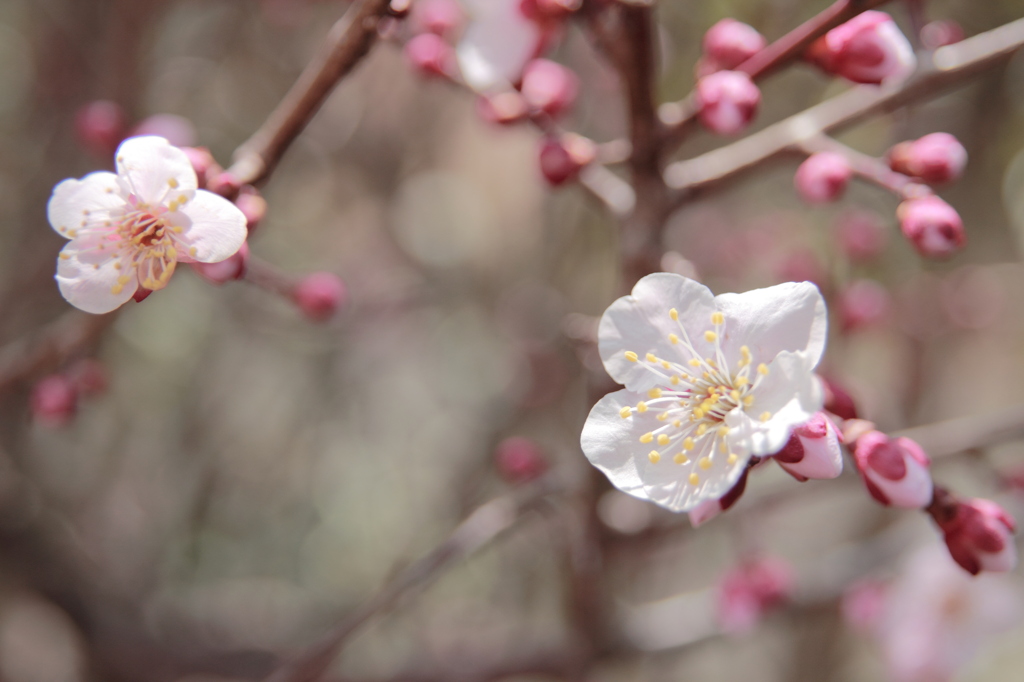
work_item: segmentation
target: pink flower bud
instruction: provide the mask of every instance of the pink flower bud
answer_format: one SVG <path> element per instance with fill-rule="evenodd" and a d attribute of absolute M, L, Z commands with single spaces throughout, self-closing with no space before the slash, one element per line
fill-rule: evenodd
<path fill-rule="evenodd" d="M 892 170 L 912 176 L 930 184 L 943 184 L 959 178 L 967 162 L 967 152 L 955 137 L 947 133 L 940 132 L 930 134 L 911 142 L 904 142 L 896 145 L 888 152 L 888 161 Z"/>
<path fill-rule="evenodd" d="M 884 249 L 887 239 L 887 232 L 879 216 L 875 213 L 861 210 L 850 210 L 841 215 L 836 224 L 836 238 L 842 251 L 851 262 L 858 263 L 865 263 L 874 259 L 881 254 Z"/>
<path fill-rule="evenodd" d="M 89 103 L 79 108 L 75 116 L 75 130 L 79 143 L 92 153 L 109 160 L 125 135 L 125 117 L 123 111 L 119 105 L 111 101 L 99 100 Z"/>
<path fill-rule="evenodd" d="M 404 53 L 410 65 L 421 75 L 429 77 L 446 77 L 452 72 L 454 61 L 454 50 L 444 39 L 434 33 L 423 33 L 412 38 L 405 46 Z"/>
<path fill-rule="evenodd" d="M 194 262 L 190 264 L 194 271 L 211 284 L 220 285 L 243 278 L 246 272 L 250 253 L 248 244 L 246 241 L 235 254 L 220 262 L 208 263 Z"/>
<path fill-rule="evenodd" d="M 772 457 L 788 473 L 801 482 L 810 479 L 830 479 L 841 475 L 843 465 L 840 444 L 842 438 L 832 422 L 823 412 L 817 412 L 808 422 L 794 429 L 792 435 L 784 448 Z"/>
<path fill-rule="evenodd" d="M 703 54 L 721 69 L 729 70 L 734 69 L 766 46 L 766 42 L 763 36 L 755 29 L 749 25 L 730 18 L 725 18 L 713 25 L 706 33 L 703 39 Z"/>
<path fill-rule="evenodd" d="M 539 154 L 539 160 L 541 172 L 545 179 L 553 186 L 558 186 L 576 177 L 581 169 L 593 161 L 596 156 L 596 146 L 591 140 L 575 134 L 569 133 L 563 135 L 559 138 L 544 138 L 541 143 Z"/>
<path fill-rule="evenodd" d="M 241 210 L 246 219 L 247 228 L 250 234 L 256 229 L 265 216 L 267 211 L 268 206 L 266 200 L 255 190 L 249 187 L 250 191 L 245 191 L 241 192 L 235 201 L 236 206 Z"/>
<path fill-rule="evenodd" d="M 869 327 L 884 320 L 890 309 L 890 297 L 888 291 L 881 285 L 873 280 L 861 279 L 849 284 L 839 295 L 839 311 L 843 331 L 853 331 Z"/>
<path fill-rule="evenodd" d="M 206 188 L 208 179 L 217 175 L 223 172 L 223 168 L 218 164 L 208 149 L 204 147 L 183 147 L 182 150 L 188 158 L 197 176 L 198 182 L 200 188 Z"/>
<path fill-rule="evenodd" d="M 845 157 L 834 152 L 820 152 L 811 155 L 800 165 L 794 177 L 794 184 L 801 197 L 808 203 L 824 203 L 834 201 L 842 196 L 853 174 L 853 170 Z"/>
<path fill-rule="evenodd" d="M 465 14 L 458 0 L 419 0 L 413 5 L 411 19 L 415 32 L 428 32 L 439 36 L 451 38 L 458 33 L 465 20 Z"/>
<path fill-rule="evenodd" d="M 689 512 L 689 517 L 692 527 L 696 528 L 730 508 L 735 504 L 745 491 L 750 468 L 746 468 L 735 485 L 721 499 L 705 501 Z"/>
<path fill-rule="evenodd" d="M 933 491 L 933 483 L 929 472 L 930 460 L 917 443 L 906 437 L 891 439 L 879 431 L 870 431 L 856 440 L 854 458 L 859 472 L 872 497 L 882 504 L 912 509 L 923 508 L 931 502 Z"/>
<path fill-rule="evenodd" d="M 954 44 L 963 40 L 965 36 L 963 28 L 956 22 L 949 20 L 937 20 L 928 23 L 922 27 L 920 34 L 922 44 L 925 48 L 930 50 L 947 45 Z"/>
<path fill-rule="evenodd" d="M 207 178 L 207 189 L 212 192 L 219 195 L 233 200 L 238 194 L 241 187 L 241 182 L 231 172 L 224 172 L 220 172 Z"/>
<path fill-rule="evenodd" d="M 833 29 L 817 40 L 808 48 L 807 57 L 825 71 L 858 83 L 879 84 L 886 80 L 903 78 L 911 73 L 917 64 L 912 47 L 889 15 L 883 12 L 868 10 Z"/>
<path fill-rule="evenodd" d="M 938 197 L 930 195 L 905 201 L 898 206 L 897 213 L 902 231 L 921 255 L 933 258 L 942 258 L 949 257 L 966 244 L 966 236 L 961 218 L 954 208 Z"/>
<path fill-rule="evenodd" d="M 499 443 L 495 450 L 494 456 L 495 465 L 502 478 L 511 483 L 524 483 L 539 477 L 548 469 L 548 463 L 540 447 L 533 440 L 523 437 L 510 437 Z"/>
<path fill-rule="evenodd" d="M 781 559 L 770 557 L 760 557 L 746 561 L 724 575 L 717 588 L 717 616 L 722 629 L 729 633 L 738 634 L 751 631 L 765 612 L 785 600 L 792 591 L 793 577 L 793 568 Z"/>
<path fill-rule="evenodd" d="M 32 389 L 30 397 L 30 408 L 34 419 L 43 424 L 50 427 L 58 427 L 66 425 L 75 415 L 77 411 L 78 394 L 72 382 L 66 377 L 62 375 L 51 375 L 39 381 Z"/>
<path fill-rule="evenodd" d="M 844 420 L 858 418 L 858 414 L 854 400 L 846 390 L 834 380 L 823 377 L 819 377 L 822 382 L 824 390 L 824 408 L 829 412 Z"/>
<path fill-rule="evenodd" d="M 578 90 L 578 79 L 572 71 L 558 63 L 544 59 L 535 59 L 528 63 L 524 70 L 521 88 L 522 95 L 528 105 L 553 117 L 557 117 L 573 106 Z"/>
<path fill-rule="evenodd" d="M 186 118 L 171 114 L 155 114 L 141 121 L 132 131 L 131 136 L 153 135 L 166 138 L 172 145 L 180 147 L 190 146 L 194 144 L 197 136 L 194 125 Z"/>
<path fill-rule="evenodd" d="M 324 272 L 315 272 L 309 274 L 297 283 L 291 293 L 292 299 L 304 314 L 309 318 L 315 321 L 325 321 L 334 315 L 347 301 L 348 296 L 346 287 L 341 279 L 332 273 Z"/>
<path fill-rule="evenodd" d="M 746 128 L 756 114 L 760 101 L 760 91 L 747 74 L 736 71 L 720 71 L 704 77 L 699 80 L 696 87 L 697 100 L 700 107 L 700 120 L 705 127 L 718 134 L 727 135 L 735 134 Z"/>
<path fill-rule="evenodd" d="M 489 96 L 485 95 L 478 98 L 477 103 L 477 110 L 480 116 L 486 121 L 502 125 L 509 125 L 524 120 L 528 113 L 528 108 L 522 95 L 515 91 L 508 91 Z"/>
<path fill-rule="evenodd" d="M 972 499 L 958 502 L 955 513 L 951 519 L 940 522 L 946 544 L 954 560 L 967 571 L 974 575 L 982 571 L 995 572 L 1008 572 L 1014 568 L 1017 560 L 1016 549 L 1012 537 L 1015 530 L 1015 521 L 999 504 L 983 499 Z"/>

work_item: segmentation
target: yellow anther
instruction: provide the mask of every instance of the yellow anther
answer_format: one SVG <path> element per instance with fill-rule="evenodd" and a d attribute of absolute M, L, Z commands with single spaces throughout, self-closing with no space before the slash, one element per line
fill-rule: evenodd
<path fill-rule="evenodd" d="M 170 259 L 176 259 L 177 257 L 177 250 L 172 247 L 168 247 L 167 252 L 167 257 Z"/>
<path fill-rule="evenodd" d="M 126 275 L 122 275 L 118 277 L 118 284 L 123 285 L 127 284 L 130 281 L 130 277 Z"/>
<path fill-rule="evenodd" d="M 669 334 L 669 339 L 672 344 L 678 344 L 679 340 L 679 338 L 676 334 L 672 333 L 673 334 Z"/>
<path fill-rule="evenodd" d="M 702 436 L 706 433 L 708 429 L 708 425 L 705 423 L 701 423 L 698 427 L 696 432 L 698 436 Z"/>
<path fill-rule="evenodd" d="M 661 389 L 656 387 L 649 390 L 647 395 L 652 399 L 656 399 L 662 397 L 662 393 Z"/>
<path fill-rule="evenodd" d="M 122 267 L 122 265 L 120 261 L 116 261 L 113 266 L 115 268 L 113 269 L 120 270 Z"/>
<path fill-rule="evenodd" d="M 673 427 L 680 428 L 682 425 L 682 421 L 678 419 L 677 419 L 672 422 Z"/>
<path fill-rule="evenodd" d="M 712 358 L 705 358 L 705 362 L 711 367 L 713 368 L 717 368 L 717 364 L 715 362 Z"/>
<path fill-rule="evenodd" d="M 712 343 L 717 340 L 718 336 L 714 331 L 709 330 L 705 332 L 704 337 L 707 342 Z"/>
<path fill-rule="evenodd" d="M 702 375 L 702 378 L 706 380 L 708 380 L 711 378 L 709 373 L 708 372 L 704 372 Z"/>
<path fill-rule="evenodd" d="M 716 312 L 712 314 L 711 319 L 712 323 L 717 326 L 724 324 L 724 314 L 720 312 Z"/>
<path fill-rule="evenodd" d="M 670 378 L 670 382 L 674 385 L 678 385 L 680 382 L 680 378 L 678 375 L 674 375 Z"/>
<path fill-rule="evenodd" d="M 636 352 L 630 351 L 624 351 L 624 355 L 627 360 L 631 362 L 638 362 L 638 356 Z"/>
<path fill-rule="evenodd" d="M 639 401 L 636 407 L 637 412 L 641 413 L 645 413 L 648 409 L 648 405 L 643 401 Z"/>
<path fill-rule="evenodd" d="M 699 485 L 700 479 L 698 475 L 694 472 L 689 475 L 689 483 L 694 486 Z"/>
<path fill-rule="evenodd" d="M 709 404 L 712 405 L 716 404 L 719 400 L 719 396 L 717 394 L 713 393 L 707 397 L 709 398 L 705 401 Z"/>
<path fill-rule="evenodd" d="M 763 363 L 760 363 L 757 368 L 758 373 L 763 376 L 767 376 L 769 373 L 769 369 L 767 365 Z"/>
<path fill-rule="evenodd" d="M 657 439 L 659 445 L 665 446 L 669 444 L 671 440 L 668 435 L 664 434 L 660 434 Z"/>
<path fill-rule="evenodd" d="M 746 385 L 749 383 L 749 379 L 745 376 L 737 376 L 734 381 L 734 385 L 741 387 Z"/>
<path fill-rule="evenodd" d="M 759 418 L 761 422 L 766 422 L 771 419 L 772 415 L 771 413 L 766 411 L 761 414 Z"/>
<path fill-rule="evenodd" d="M 658 358 L 652 353 L 648 352 L 646 355 L 646 361 L 654 363 L 658 361 Z"/>
<path fill-rule="evenodd" d="M 691 451 L 694 449 L 695 445 L 694 441 L 692 437 L 686 437 L 683 442 L 683 449 L 687 451 Z"/>
<path fill-rule="evenodd" d="M 77 230 L 73 229 L 67 231 L 67 233 L 69 237 L 73 238 L 77 237 Z"/>
<path fill-rule="evenodd" d="M 661 364 L 664 369 L 671 369 L 671 364 L 668 362 L 663 360 L 662 359 Z"/>
<path fill-rule="evenodd" d="M 639 438 L 640 442 L 645 444 L 650 443 L 654 440 L 654 435 L 650 432 L 644 434 Z"/>
<path fill-rule="evenodd" d="M 660 453 L 656 451 L 651 451 L 648 456 L 649 460 L 652 464 L 656 464 L 660 461 L 661 457 Z"/>
<path fill-rule="evenodd" d="M 692 367 L 696 368 L 700 366 L 700 360 L 696 358 L 693 358 L 688 361 L 688 364 Z"/>
<path fill-rule="evenodd" d="M 184 230 L 184 228 L 180 226 L 173 226 L 172 225 L 171 230 L 176 233 L 182 233 Z"/>
<path fill-rule="evenodd" d="M 693 409 L 693 416 L 695 420 L 702 419 L 705 415 L 704 411 L 700 408 Z"/>
<path fill-rule="evenodd" d="M 632 410 L 630 406 L 625 406 L 618 412 L 622 418 L 627 418 L 631 416 Z"/>
<path fill-rule="evenodd" d="M 724 440 L 719 443 L 719 450 L 722 454 L 726 454 L 728 451 L 727 443 Z"/>
<path fill-rule="evenodd" d="M 748 395 L 743 398 L 742 402 L 745 407 L 751 407 L 754 402 L 754 395 Z"/>
<path fill-rule="evenodd" d="M 60 253 L 59 257 L 64 260 L 70 259 L 70 255 L 66 253 Z"/>
<path fill-rule="evenodd" d="M 717 428 L 716 432 L 717 436 L 723 438 L 729 434 L 731 428 L 725 425 L 722 425 Z"/>
<path fill-rule="evenodd" d="M 733 390 L 729 393 L 731 398 L 734 402 L 738 402 L 740 399 L 740 392 L 737 390 Z"/>
<path fill-rule="evenodd" d="M 667 421 L 669 417 L 668 412 L 662 412 L 658 414 L 656 418 L 660 421 Z"/>
<path fill-rule="evenodd" d="M 671 308 L 669 312 L 671 319 L 676 320 L 678 320 L 678 312 L 675 308 Z"/>
<path fill-rule="evenodd" d="M 745 346 L 741 346 L 740 350 L 741 354 L 744 358 L 749 358 L 750 356 L 750 350 L 748 346 L 744 345 Z"/>
<path fill-rule="evenodd" d="M 679 453 L 674 456 L 673 461 L 677 464 L 681 465 L 686 463 L 690 460 L 683 453 Z"/>
<path fill-rule="evenodd" d="M 738 461 L 738 457 L 735 453 L 731 453 L 728 455 L 727 462 L 729 465 L 733 465 Z"/>
<path fill-rule="evenodd" d="M 112 294 L 116 295 L 120 294 L 123 289 L 123 285 L 119 284 L 115 284 L 110 290 Z"/>
<path fill-rule="evenodd" d="M 179 185 L 178 181 L 174 178 L 170 178 L 168 181 L 168 185 L 173 189 L 176 189 Z"/>
<path fill-rule="evenodd" d="M 708 470 L 712 465 L 712 460 L 706 456 L 701 458 L 698 462 L 698 466 L 703 470 Z"/>
<path fill-rule="evenodd" d="M 197 247 L 193 246 L 189 248 L 189 253 L 191 257 L 195 257 L 197 253 Z"/>

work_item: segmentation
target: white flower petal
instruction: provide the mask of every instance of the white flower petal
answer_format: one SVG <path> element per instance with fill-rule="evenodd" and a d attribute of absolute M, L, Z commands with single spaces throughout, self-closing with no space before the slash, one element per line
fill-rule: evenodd
<path fill-rule="evenodd" d="M 192 199 L 176 212 L 166 214 L 166 218 L 171 225 L 183 228 L 183 232 L 175 236 L 185 251 L 191 260 L 206 263 L 220 262 L 235 254 L 246 240 L 247 232 L 245 216 L 233 203 L 215 194 L 199 189 Z"/>
<path fill-rule="evenodd" d="M 723 350 L 731 365 L 740 358 L 739 348 L 744 345 L 749 347 L 755 364 L 771 362 L 781 351 L 806 351 L 812 368 L 817 365 L 824 350 L 827 332 L 827 316 L 825 302 L 816 286 L 808 282 L 795 283 L 791 282 L 738 294 L 722 294 L 714 300 L 727 319 L 722 342 Z"/>
<path fill-rule="evenodd" d="M 135 195 L 140 202 L 153 206 L 166 204 L 180 196 L 190 197 L 197 187 L 197 178 L 190 161 L 182 150 L 173 146 L 164 138 L 153 136 L 127 138 L 119 147 L 116 154 L 117 171 L 125 189 Z"/>
<path fill-rule="evenodd" d="M 69 303 L 86 312 L 97 314 L 107 313 L 121 306 L 131 298 L 138 286 L 138 280 L 134 270 L 125 271 L 116 267 L 118 260 L 113 253 L 103 254 L 88 248 L 90 244 L 82 244 L 77 240 L 66 245 L 58 262 L 56 280 L 62 295 Z M 128 280 L 122 284 L 119 280 L 123 275 Z"/>
<path fill-rule="evenodd" d="M 464 80 L 474 89 L 483 92 L 509 86 L 519 80 L 526 63 L 536 55 L 542 39 L 540 27 L 534 22 L 526 18 L 519 9 L 520 0 L 488 0 L 488 2 L 477 2 L 470 8 L 471 16 L 468 26 L 456 49 L 457 58 Z"/>
<path fill-rule="evenodd" d="M 619 415 L 622 407 L 634 405 L 641 397 L 624 389 L 606 395 L 593 407 L 586 421 L 581 436 L 581 445 L 584 452 L 593 465 L 605 473 L 616 488 L 641 499 L 647 499 L 643 486 L 640 470 L 645 460 L 639 460 L 631 443 L 639 444 L 639 438 L 648 428 L 635 419 L 624 419 Z"/>
<path fill-rule="evenodd" d="M 644 391 L 656 385 L 664 385 L 666 381 L 658 381 L 658 376 L 639 363 L 630 362 L 624 355 L 625 350 L 635 352 L 642 358 L 649 352 L 670 361 L 686 363 L 691 357 L 681 344 L 674 345 L 669 342 L 669 333 L 680 334 L 679 322 L 687 330 L 696 350 L 704 355 L 711 355 L 714 346 L 705 342 L 700 330 L 711 329 L 711 316 L 715 309 L 713 296 L 708 288 L 693 280 L 671 273 L 655 273 L 639 280 L 629 296 L 622 297 L 611 304 L 602 317 L 598 330 L 599 350 L 607 372 L 616 381 L 635 391 Z M 671 319 L 669 310 L 678 309 L 679 324 Z"/>
<path fill-rule="evenodd" d="M 89 174 L 81 179 L 67 179 L 56 185 L 47 206 L 48 219 L 53 229 L 67 238 L 97 221 L 103 222 L 112 210 L 117 211 L 125 205 L 125 200 L 121 194 L 116 174 L 101 171 Z"/>

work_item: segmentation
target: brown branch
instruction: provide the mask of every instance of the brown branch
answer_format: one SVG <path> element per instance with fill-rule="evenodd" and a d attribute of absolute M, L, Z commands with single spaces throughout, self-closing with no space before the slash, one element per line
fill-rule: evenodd
<path fill-rule="evenodd" d="M 870 117 L 891 112 L 910 103 L 929 98 L 977 73 L 1003 63 L 1024 45 L 1024 19 L 1020 19 L 955 44 L 935 50 L 930 66 L 926 65 L 914 76 L 904 83 L 881 87 L 859 86 L 736 142 L 691 159 L 673 163 L 665 171 L 667 185 L 679 191 L 675 203 L 681 203 L 704 191 L 751 170 L 765 162 L 798 149 L 800 144 L 817 136 L 852 125 Z"/>
<path fill-rule="evenodd" d="M 903 430 L 891 435 L 911 438 L 920 444 L 931 457 L 943 457 L 1024 437 L 1024 404 L 1018 404 L 1000 410 L 956 418 Z"/>
<path fill-rule="evenodd" d="M 94 345 L 115 320 L 117 316 L 117 311 L 103 315 L 94 315 L 72 310 L 35 332 L 13 341 L 0 350 L 0 390 L 10 385 L 56 369 Z"/>
<path fill-rule="evenodd" d="M 902 173 L 894 171 L 881 159 L 863 153 L 822 134 L 801 142 L 796 146 L 807 155 L 825 151 L 837 153 L 847 160 L 856 176 L 881 188 L 891 192 L 903 200 L 933 194 L 931 188 Z"/>
<path fill-rule="evenodd" d="M 290 145 L 316 113 L 334 87 L 367 53 L 377 38 L 379 21 L 388 12 L 389 0 L 358 0 L 332 28 L 324 45 L 303 71 L 292 88 L 258 131 L 236 150 L 233 164 L 227 171 L 242 184 L 257 184 L 268 176 Z"/>
<path fill-rule="evenodd" d="M 280 667 L 265 678 L 265 682 L 313 682 L 325 672 L 349 638 L 375 616 L 390 609 L 406 593 L 426 584 L 457 561 L 472 554 L 523 519 L 525 515 L 547 496 L 560 490 L 561 484 L 554 474 L 549 474 L 531 484 L 506 496 L 497 498 L 476 509 L 437 547 L 402 571 L 373 597 L 350 614 L 319 641 L 290 662 Z"/>

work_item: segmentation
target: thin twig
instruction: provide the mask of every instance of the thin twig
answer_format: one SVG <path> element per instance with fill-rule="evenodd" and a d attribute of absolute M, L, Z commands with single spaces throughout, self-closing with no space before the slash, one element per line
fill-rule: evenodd
<path fill-rule="evenodd" d="M 892 193 L 903 200 L 933 194 L 931 188 L 902 173 L 894 171 L 881 159 L 863 153 L 825 135 L 820 135 L 801 142 L 796 146 L 807 155 L 826 151 L 839 154 L 847 160 L 856 176 Z"/>
<path fill-rule="evenodd" d="M 911 438 L 920 444 L 931 457 L 944 457 L 977 448 L 981 448 L 1024 437 L 1024 404 L 1018 404 L 999 410 L 956 418 L 903 430 L 891 435 Z"/>

